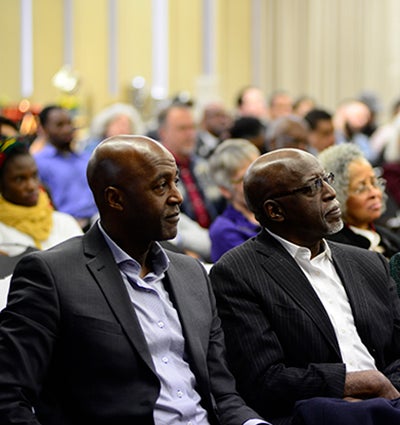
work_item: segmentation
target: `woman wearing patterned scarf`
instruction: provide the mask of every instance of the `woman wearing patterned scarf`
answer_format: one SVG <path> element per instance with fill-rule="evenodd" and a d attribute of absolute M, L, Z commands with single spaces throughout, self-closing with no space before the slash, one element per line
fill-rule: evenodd
<path fill-rule="evenodd" d="M 38 249 L 46 249 L 64 240 L 83 233 L 75 219 L 68 215 L 54 210 L 48 195 L 41 186 L 38 177 L 37 167 L 34 159 L 29 152 L 27 146 L 17 138 L 4 137 L 0 138 L 0 253 L 12 256 L 18 255 L 30 247 L 34 247 Z"/>

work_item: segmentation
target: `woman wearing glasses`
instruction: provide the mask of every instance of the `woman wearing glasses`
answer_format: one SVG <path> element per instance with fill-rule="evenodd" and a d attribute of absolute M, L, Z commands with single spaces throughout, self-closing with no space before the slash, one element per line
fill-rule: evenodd
<path fill-rule="evenodd" d="M 319 159 L 325 170 L 334 174 L 335 178 L 332 185 L 336 191 L 341 207 L 344 226 L 342 230 L 335 234 L 329 236 L 329 239 L 340 242 L 380 252 L 388 258 L 400 250 L 400 237 L 387 228 L 375 223 L 381 216 L 385 209 L 385 203 L 387 196 L 385 192 L 385 180 L 376 176 L 374 169 L 357 146 L 351 143 L 344 143 L 327 148 L 319 155 Z"/>

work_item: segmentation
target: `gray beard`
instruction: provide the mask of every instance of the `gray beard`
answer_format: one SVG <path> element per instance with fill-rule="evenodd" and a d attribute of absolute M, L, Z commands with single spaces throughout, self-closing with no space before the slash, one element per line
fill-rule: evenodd
<path fill-rule="evenodd" d="M 340 231 L 343 228 L 344 224 L 342 220 L 340 219 L 338 222 L 330 226 L 327 232 L 327 235 L 331 235 L 336 233 Z"/>

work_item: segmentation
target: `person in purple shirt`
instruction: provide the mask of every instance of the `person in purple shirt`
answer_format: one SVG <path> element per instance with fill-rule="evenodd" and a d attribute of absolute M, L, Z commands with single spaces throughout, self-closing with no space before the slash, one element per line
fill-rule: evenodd
<path fill-rule="evenodd" d="M 215 219 L 211 225 L 209 231 L 211 242 L 211 258 L 212 262 L 217 261 L 225 252 L 247 240 L 251 237 L 256 235 L 260 229 L 259 225 L 253 214 L 249 209 L 244 198 L 243 189 L 243 178 L 248 166 L 261 154 L 256 146 L 250 142 L 244 139 L 227 139 L 219 145 L 213 154 L 210 158 L 210 170 L 212 177 L 218 186 L 222 194 L 227 199 L 228 204 L 224 212 Z"/>
<path fill-rule="evenodd" d="M 67 110 L 56 105 L 49 105 L 43 109 L 39 115 L 40 125 L 46 140 L 46 145 L 34 155 L 38 167 L 40 179 L 48 190 L 56 209 L 69 214 L 77 219 L 83 229 L 89 224 L 91 217 L 95 215 L 97 211 L 94 200 L 86 179 L 86 168 L 90 154 L 85 152 L 81 153 L 74 152 L 73 145 L 74 129 L 70 115 Z"/>

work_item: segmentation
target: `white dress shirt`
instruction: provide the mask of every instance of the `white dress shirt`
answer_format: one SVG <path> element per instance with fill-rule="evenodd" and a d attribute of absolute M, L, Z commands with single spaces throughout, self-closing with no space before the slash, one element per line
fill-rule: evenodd
<path fill-rule="evenodd" d="M 362 341 L 355 326 L 354 319 L 349 301 L 344 287 L 339 277 L 333 264 L 331 250 L 324 239 L 324 250 L 311 260 L 311 251 L 307 248 L 296 245 L 282 238 L 266 229 L 269 234 L 278 240 L 294 259 L 309 281 L 324 307 L 331 321 L 337 338 L 343 361 L 346 365 L 346 372 L 376 369 L 375 361 Z"/>

